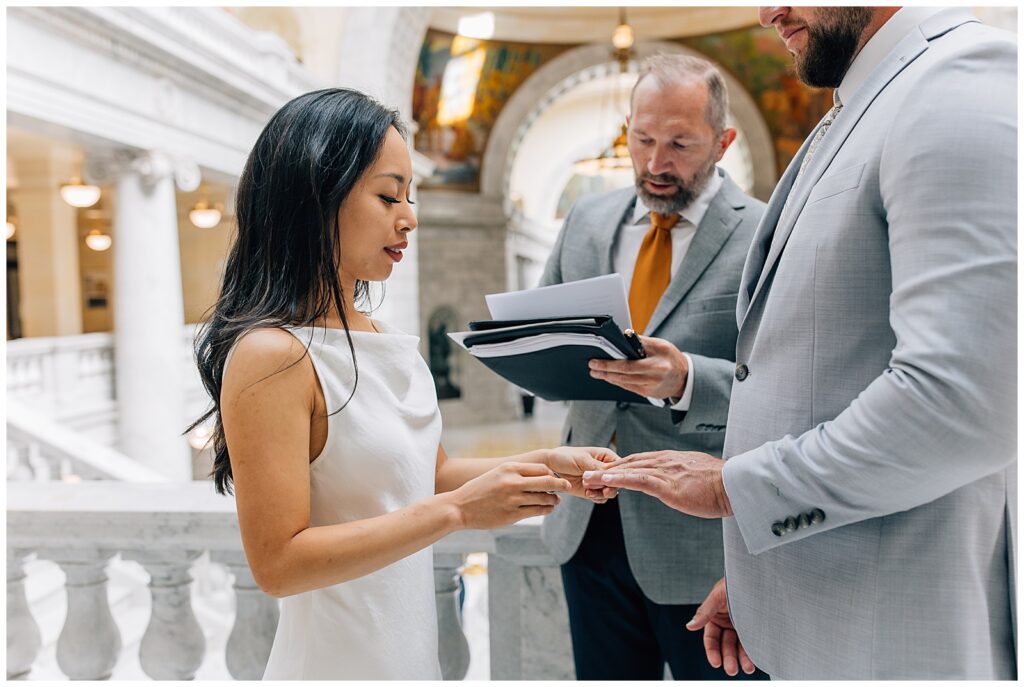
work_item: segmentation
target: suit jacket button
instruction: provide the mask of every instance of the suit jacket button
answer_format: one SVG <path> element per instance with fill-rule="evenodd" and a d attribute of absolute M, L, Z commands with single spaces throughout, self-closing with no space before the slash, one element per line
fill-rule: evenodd
<path fill-rule="evenodd" d="M 629 403 L 624 401 L 620 401 L 616 403 L 616 407 L 620 410 L 624 410 L 628 408 L 629 407 Z"/>
<path fill-rule="evenodd" d="M 771 527 L 771 531 L 775 536 L 780 537 L 786 534 L 786 530 L 785 525 L 781 522 L 775 522 Z"/>
<path fill-rule="evenodd" d="M 797 528 L 797 523 L 796 519 L 792 517 L 787 517 L 783 523 L 787 533 L 794 532 Z"/>
<path fill-rule="evenodd" d="M 749 374 L 749 368 L 744 364 L 741 363 L 736 366 L 735 373 L 735 379 L 741 382 L 746 379 Z"/>
<path fill-rule="evenodd" d="M 803 529 L 809 527 L 811 523 L 810 517 L 808 513 L 801 513 L 797 520 L 798 528 Z"/>
<path fill-rule="evenodd" d="M 820 509 L 817 508 L 810 511 L 808 515 L 810 516 L 810 522 L 813 524 L 819 524 L 825 520 L 825 516 L 824 512 Z"/>

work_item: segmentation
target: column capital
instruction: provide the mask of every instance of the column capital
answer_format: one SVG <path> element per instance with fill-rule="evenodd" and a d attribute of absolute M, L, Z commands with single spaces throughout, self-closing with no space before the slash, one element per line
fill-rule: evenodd
<path fill-rule="evenodd" d="M 160 150 L 138 150 L 126 148 L 120 148 L 108 152 L 98 153 L 90 153 L 85 159 L 84 172 L 86 179 L 93 183 L 104 184 L 114 183 L 119 178 L 125 175 L 138 175 L 145 186 L 152 186 L 165 179 L 171 178 L 179 190 L 189 192 L 198 189 L 201 179 L 201 173 L 199 167 L 193 160 L 175 156 Z"/>

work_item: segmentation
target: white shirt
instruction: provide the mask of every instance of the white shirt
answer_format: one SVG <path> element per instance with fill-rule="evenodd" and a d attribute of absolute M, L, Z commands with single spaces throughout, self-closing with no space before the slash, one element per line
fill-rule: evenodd
<path fill-rule="evenodd" d="M 633 212 L 620 226 L 613 254 L 613 270 L 622 275 L 624 283 L 631 284 L 635 263 L 643 240 L 651 226 L 650 211 L 638 195 Z M 680 219 L 671 232 L 672 246 L 671 277 L 675 276 L 687 252 L 699 225 L 711 203 L 723 184 L 723 177 L 716 171 L 701 194 L 686 208 L 680 213 Z M 689 409 L 692 399 L 694 374 L 691 357 L 684 352 L 689 370 L 682 397 L 671 409 L 684 411 Z M 649 398 L 651 403 L 660 407 L 664 404 L 662 399 Z"/>
<path fill-rule="evenodd" d="M 867 79 L 871 73 L 909 32 L 931 16 L 945 9 L 932 7 L 903 7 L 894 14 L 868 41 L 855 58 L 837 89 L 840 102 L 847 104 Z"/>

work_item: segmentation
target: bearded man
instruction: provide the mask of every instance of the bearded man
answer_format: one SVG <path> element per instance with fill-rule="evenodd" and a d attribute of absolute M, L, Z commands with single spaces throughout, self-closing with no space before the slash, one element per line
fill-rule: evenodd
<path fill-rule="evenodd" d="M 592 361 L 592 374 L 652 400 L 648 403 L 571 402 L 563 438 L 566 445 L 614 447 L 621 455 L 661 448 L 721 453 L 735 359 L 737 294 L 744 256 L 765 205 L 747 195 L 716 165 L 737 135 L 726 123 L 728 97 L 721 74 L 708 61 L 681 55 L 661 55 L 645 62 L 632 96 L 627 138 L 637 186 L 581 199 L 569 212 L 543 276 L 542 286 L 619 272 L 627 285 L 633 327 L 640 335 L 648 357 L 638 361 Z M 643 494 L 625 493 L 601 505 L 569 497 L 544 522 L 543 538 L 562 568 L 578 679 L 662 679 L 667 662 L 675 679 L 723 678 L 724 673 L 707 665 L 700 637 L 682 629 L 722 570 L 721 523 L 684 515 Z"/>
<path fill-rule="evenodd" d="M 1015 579 L 1016 575 L 1017 49 L 1015 36 L 983 25 L 965 9 L 874 7 L 763 7 L 761 24 L 774 27 L 795 59 L 798 76 L 811 86 L 834 88 L 834 107 L 811 134 L 776 187 L 745 264 L 737 311 L 739 333 L 724 460 L 703 453 L 670 451 L 628 457 L 606 472 L 585 475 L 585 485 L 638 489 L 687 514 L 724 519 L 726 579 L 716 585 L 689 627 L 703 630 L 710 661 L 733 673 L 758 667 L 781 679 L 1013 679 L 1016 675 Z"/>

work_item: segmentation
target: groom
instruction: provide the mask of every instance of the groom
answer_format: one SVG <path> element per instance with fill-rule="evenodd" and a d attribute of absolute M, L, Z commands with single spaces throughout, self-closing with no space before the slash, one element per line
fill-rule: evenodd
<path fill-rule="evenodd" d="M 723 582 L 716 584 L 690 629 L 703 627 L 709 660 L 724 660 L 728 671 L 758 667 L 781 679 L 1011 679 L 1015 678 L 1017 190 L 1017 50 L 1014 36 L 982 25 L 965 9 L 860 7 L 762 7 L 761 23 L 775 28 L 795 57 L 799 77 L 812 86 L 835 88 L 835 106 L 797 154 L 771 199 L 746 261 L 737 312 L 740 325 L 724 462 L 705 453 L 668 451 L 627 457 L 608 471 L 584 477 L 588 484 L 639 489 L 680 511 L 704 518 L 724 518 L 728 599 Z"/>

